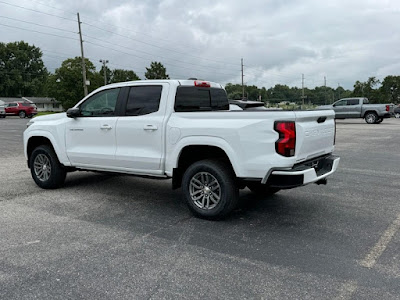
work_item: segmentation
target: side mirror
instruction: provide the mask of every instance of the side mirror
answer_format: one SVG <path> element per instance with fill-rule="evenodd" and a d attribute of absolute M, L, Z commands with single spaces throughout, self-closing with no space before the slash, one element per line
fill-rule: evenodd
<path fill-rule="evenodd" d="M 67 117 L 71 118 L 75 118 L 81 116 L 80 109 L 78 108 L 71 108 L 67 110 Z"/>

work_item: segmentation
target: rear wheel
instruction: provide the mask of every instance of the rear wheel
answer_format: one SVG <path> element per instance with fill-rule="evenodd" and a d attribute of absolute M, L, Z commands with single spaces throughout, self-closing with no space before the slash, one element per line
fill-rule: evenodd
<path fill-rule="evenodd" d="M 26 117 L 26 113 L 24 111 L 20 111 L 18 115 L 19 115 L 20 118 L 25 118 Z"/>
<path fill-rule="evenodd" d="M 374 124 L 378 118 L 377 114 L 373 112 L 369 112 L 365 115 L 365 119 L 366 123 L 370 124 Z"/>
<path fill-rule="evenodd" d="M 265 184 L 261 184 L 260 182 L 251 182 L 247 184 L 247 187 L 254 193 L 259 196 L 268 196 L 272 195 L 276 193 L 281 190 L 278 188 L 274 188 L 270 187 Z"/>
<path fill-rule="evenodd" d="M 184 173 L 182 183 L 183 197 L 192 213 L 198 217 L 208 219 L 219 219 L 228 215 L 237 205 L 239 196 L 238 189 L 235 185 L 235 176 L 233 170 L 228 164 L 214 160 L 202 160 L 191 165 Z"/>
<path fill-rule="evenodd" d="M 54 151 L 50 146 L 46 145 L 41 145 L 34 149 L 31 155 L 29 162 L 32 177 L 38 186 L 44 189 L 54 189 L 62 186 L 65 180 L 66 176 L 66 171 L 59 161 Z"/>

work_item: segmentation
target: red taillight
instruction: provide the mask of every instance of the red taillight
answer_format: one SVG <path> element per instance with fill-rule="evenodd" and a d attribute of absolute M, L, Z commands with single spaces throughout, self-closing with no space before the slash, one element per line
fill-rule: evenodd
<path fill-rule="evenodd" d="M 211 86 L 209 82 L 205 81 L 200 81 L 196 80 L 194 83 L 196 87 L 209 87 Z"/>
<path fill-rule="evenodd" d="M 386 111 L 389 112 L 390 108 L 390 106 L 388 105 L 386 105 Z"/>
<path fill-rule="evenodd" d="M 281 155 L 286 157 L 290 157 L 295 155 L 296 135 L 295 122 L 289 121 L 276 121 L 273 129 L 279 133 L 279 139 L 276 141 L 275 146 L 276 152 Z"/>

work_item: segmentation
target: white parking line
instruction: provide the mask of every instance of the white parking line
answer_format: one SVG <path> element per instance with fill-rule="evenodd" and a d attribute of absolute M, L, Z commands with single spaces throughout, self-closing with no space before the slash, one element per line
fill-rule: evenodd
<path fill-rule="evenodd" d="M 400 228 L 400 214 L 398 214 L 397 218 L 392 222 L 383 234 L 377 243 L 360 263 L 361 266 L 368 268 L 372 268 L 375 264 L 377 260 L 382 254 L 383 253 L 395 234 Z"/>

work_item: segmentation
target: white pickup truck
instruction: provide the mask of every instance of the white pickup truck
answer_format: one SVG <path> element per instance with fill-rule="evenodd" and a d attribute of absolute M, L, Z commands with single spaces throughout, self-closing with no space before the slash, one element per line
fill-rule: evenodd
<path fill-rule="evenodd" d="M 65 113 L 33 118 L 24 133 L 24 149 L 33 180 L 42 188 L 49 189 L 63 186 L 68 171 L 87 170 L 124 173 L 132 175 L 171 178 L 173 188 L 182 187 L 184 199 L 193 213 L 201 218 L 216 219 L 225 216 L 233 210 L 238 202 L 239 190 L 247 187 L 256 193 L 265 195 L 311 183 L 325 184 L 327 176 L 331 175 L 338 167 L 340 157 L 333 156 L 335 133 L 334 111 L 269 111 L 257 110 L 247 111 L 242 109 L 230 110 L 226 92 L 220 84 L 194 80 L 145 80 L 107 85 L 94 91 Z"/>

